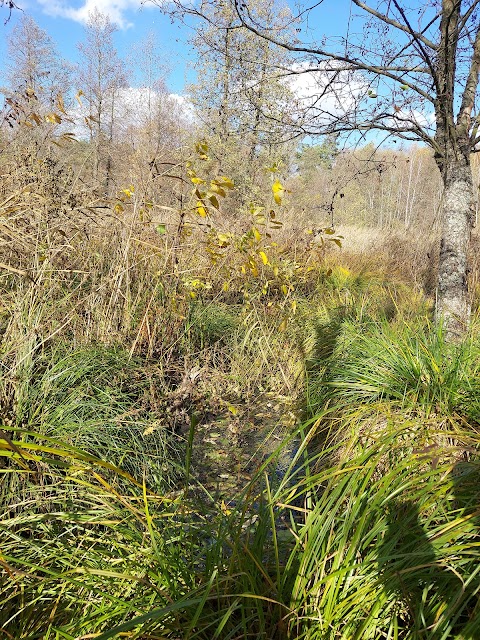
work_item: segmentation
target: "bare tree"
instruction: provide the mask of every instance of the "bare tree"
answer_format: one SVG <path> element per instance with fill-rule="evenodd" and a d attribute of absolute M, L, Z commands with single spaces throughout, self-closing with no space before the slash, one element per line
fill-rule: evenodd
<path fill-rule="evenodd" d="M 114 45 L 113 38 L 116 28 L 110 20 L 108 16 L 103 14 L 95 8 L 90 14 L 85 29 L 85 40 L 77 45 L 81 55 L 81 61 L 78 67 L 79 85 L 85 96 L 90 113 L 87 117 L 94 149 L 93 176 L 94 180 L 103 182 L 105 194 L 108 195 L 112 168 L 112 153 L 111 147 L 113 142 L 116 107 L 121 89 L 127 85 L 125 65 L 119 57 Z"/>
<path fill-rule="evenodd" d="M 223 171 L 235 178 L 237 185 L 247 199 L 252 196 L 252 190 L 262 178 L 261 166 L 284 160 L 289 150 L 285 143 L 284 124 L 292 102 L 292 94 L 287 82 L 282 77 L 283 73 L 271 71 L 277 68 L 288 68 L 289 53 L 243 28 L 234 8 L 227 0 L 203 7 L 206 20 L 197 23 L 192 43 L 197 55 L 195 66 L 197 73 L 196 83 L 190 87 L 189 92 L 198 119 L 202 124 L 203 132 Z M 285 6 L 280 12 L 274 0 L 255 0 L 251 7 L 252 12 L 276 28 L 288 30 L 292 15 Z"/>
<path fill-rule="evenodd" d="M 327 9 L 322 1 L 301 6 L 297 18 L 310 26 L 298 32 L 295 38 L 286 37 L 250 10 L 249 0 L 231 0 L 244 27 L 269 42 L 298 56 L 297 64 L 290 71 L 292 76 L 307 73 L 317 78 L 318 92 L 304 105 L 303 116 L 286 124 L 306 134 L 322 133 L 358 136 L 373 130 L 398 138 L 420 142 L 431 147 L 442 178 L 444 190 L 436 308 L 437 318 L 442 318 L 450 335 L 460 334 L 468 325 L 471 311 L 468 290 L 468 252 L 475 210 L 470 154 L 480 150 L 479 76 L 480 64 L 480 0 L 436 0 L 408 3 L 404 0 L 378 0 L 369 4 L 361 0 L 352 0 L 352 12 L 344 33 L 331 40 L 319 34 L 310 40 L 302 40 L 300 35 L 312 33 L 311 24 L 321 24 L 321 11 Z"/>
<path fill-rule="evenodd" d="M 154 32 L 151 31 L 134 47 L 133 54 L 136 60 L 132 61 L 132 66 L 137 66 L 140 74 L 140 87 L 145 90 L 147 116 L 147 120 L 149 124 L 155 118 L 156 102 L 158 94 L 166 92 L 166 87 L 165 80 L 166 74 L 165 55 L 160 55 L 160 47 Z"/>
<path fill-rule="evenodd" d="M 58 95 L 67 93 L 70 88 L 69 70 L 66 63 L 61 59 L 50 37 L 30 16 L 22 15 L 13 29 L 7 41 L 8 59 L 6 74 L 7 86 L 3 92 L 26 110 L 30 109 L 42 115 L 52 110 L 58 99 Z"/>

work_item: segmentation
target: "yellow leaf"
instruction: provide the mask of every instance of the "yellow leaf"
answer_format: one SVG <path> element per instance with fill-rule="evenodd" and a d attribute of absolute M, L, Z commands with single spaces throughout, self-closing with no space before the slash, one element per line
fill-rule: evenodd
<path fill-rule="evenodd" d="M 230 234 L 218 233 L 217 235 L 219 246 L 223 248 L 229 246 L 230 242 Z"/>
<path fill-rule="evenodd" d="M 227 516 L 231 514 L 233 512 L 229 509 L 228 509 L 224 500 L 222 500 L 221 505 L 221 511 Z"/>
<path fill-rule="evenodd" d="M 208 212 L 201 201 L 198 201 L 196 204 L 196 211 L 201 217 L 206 218 L 208 214 Z"/>
<path fill-rule="evenodd" d="M 211 181 L 211 191 L 221 196 L 221 197 L 225 197 L 226 193 L 224 189 L 215 181 Z"/>
<path fill-rule="evenodd" d="M 296 313 L 297 305 L 297 301 L 293 300 L 292 302 L 291 300 L 291 307 L 294 314 Z"/>
<path fill-rule="evenodd" d="M 45 116 L 45 120 L 50 123 L 54 124 L 58 124 L 62 122 L 61 118 L 55 113 L 50 113 Z"/>
<path fill-rule="evenodd" d="M 196 143 L 195 146 L 196 151 L 199 155 L 201 159 L 208 159 L 208 156 L 206 155 L 208 151 L 208 144 L 204 141 L 198 143 Z"/>
<path fill-rule="evenodd" d="M 280 324 L 278 328 L 278 331 L 281 332 L 285 331 L 286 328 L 288 323 L 288 319 L 286 318 L 284 318 Z"/>
<path fill-rule="evenodd" d="M 259 273 L 257 265 L 255 261 L 251 258 L 249 260 L 249 267 L 254 277 L 258 277 Z"/>
<path fill-rule="evenodd" d="M 260 242 L 261 238 L 261 235 L 258 230 L 254 227 L 253 228 L 253 233 L 256 241 L 259 242 Z"/>
<path fill-rule="evenodd" d="M 206 181 L 198 177 L 195 176 L 190 178 L 192 183 L 196 185 L 199 184 L 204 184 L 205 182 Z"/>
<path fill-rule="evenodd" d="M 257 206 L 252 203 L 250 205 L 250 212 L 252 216 L 255 216 L 262 212 L 265 209 L 262 207 Z"/>
<path fill-rule="evenodd" d="M 143 436 L 151 435 L 155 430 L 155 426 L 150 426 L 146 428 L 143 433 Z"/>
<path fill-rule="evenodd" d="M 286 296 L 288 293 L 288 288 L 284 283 L 281 287 L 281 289 L 284 295 Z"/>
<path fill-rule="evenodd" d="M 218 181 L 219 184 L 224 187 L 228 189 L 234 189 L 234 181 L 229 178 L 225 176 L 221 176 L 221 177 Z"/>
<path fill-rule="evenodd" d="M 273 196 L 276 203 L 280 205 L 282 201 L 282 197 L 284 192 L 284 188 L 280 181 L 277 180 L 273 183 L 272 188 Z"/>
<path fill-rule="evenodd" d="M 275 277 L 278 277 L 279 273 L 279 269 L 278 266 L 274 266 L 276 267 L 273 267 L 273 273 Z"/>
<path fill-rule="evenodd" d="M 230 286 L 229 282 L 224 282 L 222 288 L 224 292 L 228 292 L 230 287 Z"/>
<path fill-rule="evenodd" d="M 238 412 L 237 408 L 232 405 L 228 405 L 228 411 L 234 416 L 238 414 Z"/>
<path fill-rule="evenodd" d="M 268 262 L 268 258 L 264 252 L 262 251 L 260 251 L 259 254 L 260 258 L 261 258 L 264 265 L 266 265 L 270 262 Z"/>

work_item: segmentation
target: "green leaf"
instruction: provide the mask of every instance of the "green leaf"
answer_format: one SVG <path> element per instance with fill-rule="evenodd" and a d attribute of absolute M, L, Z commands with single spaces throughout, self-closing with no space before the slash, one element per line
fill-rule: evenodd
<path fill-rule="evenodd" d="M 162 223 L 156 226 L 156 230 L 158 234 L 163 235 L 166 233 L 166 225 Z"/>

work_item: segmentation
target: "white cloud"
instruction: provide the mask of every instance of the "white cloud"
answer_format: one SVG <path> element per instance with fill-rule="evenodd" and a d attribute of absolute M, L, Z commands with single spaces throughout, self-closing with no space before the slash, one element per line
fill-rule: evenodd
<path fill-rule="evenodd" d="M 419 139 L 415 130 L 421 129 L 432 136 L 435 128 L 435 115 L 418 102 L 414 103 L 407 95 L 403 102 L 399 100 L 400 106 L 393 104 L 392 87 L 388 81 L 372 83 L 362 71 L 342 69 L 342 63 L 334 61 L 324 61 L 314 67 L 308 63 L 298 64 L 292 68 L 293 75 L 287 76 L 287 83 L 296 99 L 297 116 L 294 120 L 296 126 L 302 126 L 306 132 L 315 132 L 333 130 L 348 132 L 375 129 L 375 125 L 390 128 L 393 135 L 396 131 L 412 136 L 408 139 Z"/>
<path fill-rule="evenodd" d="M 87 22 L 89 15 L 95 8 L 103 14 L 108 16 L 112 22 L 122 29 L 126 29 L 132 26 L 132 22 L 128 21 L 126 14 L 132 11 L 136 11 L 144 7 L 154 7 L 153 3 L 147 3 L 143 0 L 85 0 L 81 6 L 77 7 L 72 6 L 63 0 L 38 0 L 45 13 L 52 16 L 70 19 L 83 24 Z"/>
<path fill-rule="evenodd" d="M 113 109 L 115 116 L 117 137 L 128 136 L 131 128 L 141 128 L 153 121 L 162 121 L 169 117 L 180 125 L 184 123 L 188 124 L 194 121 L 193 107 L 187 98 L 178 94 L 157 91 L 143 87 L 128 87 L 117 90 Z M 76 105 L 68 112 L 71 122 L 68 128 L 80 139 L 88 139 L 89 135 L 88 118 L 90 114 L 86 100 L 82 98 L 82 106 Z M 111 100 L 105 97 L 106 113 L 110 111 Z"/>
<path fill-rule="evenodd" d="M 323 62 L 313 68 L 308 63 L 295 65 L 292 69 L 293 74 L 287 77 L 288 86 L 296 98 L 299 121 L 306 125 L 315 123 L 315 127 L 324 127 L 335 120 L 345 118 L 358 107 L 367 89 L 366 81 L 360 73 L 335 68 L 336 62 Z"/>
<path fill-rule="evenodd" d="M 432 129 L 435 124 L 435 114 L 432 112 L 428 113 L 422 112 L 417 109 L 399 109 L 392 118 L 392 124 L 400 130 L 407 128 L 411 125 L 417 125 L 426 130 Z"/>

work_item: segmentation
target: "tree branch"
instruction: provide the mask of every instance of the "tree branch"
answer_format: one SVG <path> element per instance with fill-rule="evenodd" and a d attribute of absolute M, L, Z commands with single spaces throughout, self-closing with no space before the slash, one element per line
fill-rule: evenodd
<path fill-rule="evenodd" d="M 419 87 L 417 84 L 408 82 L 401 76 L 387 70 L 381 66 L 371 65 L 367 64 L 348 56 L 333 53 L 320 49 L 305 47 L 298 47 L 278 40 L 260 30 L 252 24 L 245 21 L 243 16 L 242 7 L 239 6 L 241 0 L 234 0 L 236 11 L 239 18 L 243 25 L 249 30 L 258 36 L 288 51 L 298 53 L 305 53 L 326 58 L 332 60 L 336 60 L 349 64 L 355 69 L 364 71 L 385 77 L 407 86 L 430 103 L 434 104 L 434 100 L 430 94 Z"/>
<path fill-rule="evenodd" d="M 392 0 L 403 19 L 410 33 L 416 42 L 425 61 L 430 70 L 435 87 L 438 93 L 439 87 L 439 83 L 435 68 L 428 53 L 425 49 L 424 45 L 421 39 L 419 39 L 418 34 L 413 30 L 407 17 L 404 10 L 398 4 L 397 0 Z"/>
<path fill-rule="evenodd" d="M 468 134 L 471 121 L 471 115 L 475 102 L 475 98 L 479 80 L 480 66 L 480 25 L 479 24 L 473 49 L 471 63 L 469 72 L 462 98 L 462 102 L 457 120 L 460 135 L 464 135 Z"/>
<path fill-rule="evenodd" d="M 353 0 L 354 4 L 383 22 L 415 37 L 416 40 L 421 42 L 433 50 L 437 50 L 438 46 L 427 38 L 420 32 L 416 32 L 407 26 L 401 24 L 401 23 L 374 9 L 360 0 Z M 439 16 L 437 15 L 433 21 L 428 25 L 430 26 Z"/>
<path fill-rule="evenodd" d="M 459 21 L 458 26 L 458 35 L 460 35 L 463 29 L 471 16 L 475 9 L 479 4 L 479 0 L 475 0 L 470 7 L 466 12 L 461 18 Z"/>

